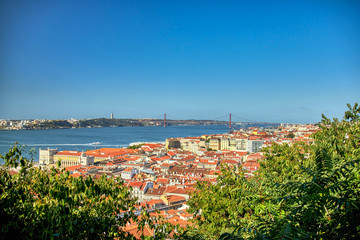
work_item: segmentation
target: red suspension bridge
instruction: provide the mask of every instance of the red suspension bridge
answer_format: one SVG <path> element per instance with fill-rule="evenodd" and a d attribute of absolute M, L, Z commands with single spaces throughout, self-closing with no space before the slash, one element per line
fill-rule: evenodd
<path fill-rule="evenodd" d="M 228 115 L 224 115 L 218 118 L 214 119 L 202 120 L 205 121 L 213 121 L 221 123 L 219 124 L 224 124 L 228 125 L 229 129 L 233 129 L 234 125 L 240 126 L 239 125 L 243 126 L 254 125 L 263 125 L 265 128 L 279 126 L 281 123 L 255 121 L 243 118 L 238 116 L 234 114 L 229 113 Z M 166 112 L 163 116 L 163 126 L 166 127 L 168 122 L 173 120 L 182 121 L 181 119 L 171 116 L 167 115 Z M 220 120 L 225 118 L 228 117 L 228 120 Z M 234 116 L 238 121 L 233 121 Z M 156 118 L 157 119 L 161 118 L 160 117 L 160 116 Z M 170 121 L 169 116 L 171 119 Z"/>

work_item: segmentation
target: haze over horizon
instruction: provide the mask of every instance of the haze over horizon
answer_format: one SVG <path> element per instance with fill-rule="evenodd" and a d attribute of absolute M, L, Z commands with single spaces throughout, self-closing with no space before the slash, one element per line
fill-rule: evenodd
<path fill-rule="evenodd" d="M 329 117 L 342 117 L 348 103 L 360 102 L 360 3 L 356 1 L 251 1 L 196 1 L 106 1 L 31 1 L 15 0 L 0 2 L 0 102 L 0 119 L 81 119 L 105 117 L 109 118 L 112 111 L 115 118 L 157 118 L 165 113 L 179 119 L 195 119 L 226 120 L 217 118 L 229 113 L 254 121 L 312 123 L 320 121 L 322 113 Z"/>

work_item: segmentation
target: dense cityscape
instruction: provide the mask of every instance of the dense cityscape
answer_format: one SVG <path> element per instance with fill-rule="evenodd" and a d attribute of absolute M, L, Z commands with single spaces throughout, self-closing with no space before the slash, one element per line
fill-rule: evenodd
<path fill-rule="evenodd" d="M 127 148 L 100 148 L 84 152 L 74 151 L 59 151 L 55 149 L 39 149 L 39 163 L 35 166 L 47 169 L 56 167 L 57 163 L 74 177 L 83 177 L 90 176 L 95 179 L 105 175 L 111 178 L 120 177 L 131 191 L 132 196 L 137 199 L 136 214 L 139 215 L 144 209 L 153 214 L 158 210 L 163 217 L 170 223 L 184 227 L 191 224 L 192 214 L 187 212 L 188 207 L 187 202 L 191 193 L 195 190 L 196 183 L 200 181 L 206 181 L 216 184 L 217 178 L 221 173 L 221 165 L 229 165 L 237 171 L 245 170 L 247 177 L 251 177 L 260 166 L 259 161 L 264 159 L 262 149 L 273 144 L 292 144 L 296 142 L 311 143 L 310 136 L 320 130 L 317 125 L 288 124 L 277 128 L 266 128 L 252 127 L 228 133 L 190 137 L 166 139 L 165 143 L 133 143 Z M 133 234 L 137 232 L 137 224 L 126 227 L 128 231 Z M 13 169 L 11 174 L 15 174 L 17 169 Z"/>
<path fill-rule="evenodd" d="M 9 211 L 19 208 L 20 213 L 33 209 L 49 208 L 41 216 L 41 220 L 34 220 L 26 223 L 28 234 L 35 234 L 38 230 L 33 227 L 49 218 L 54 220 L 64 218 L 64 223 L 70 224 L 69 228 L 56 225 L 44 225 L 44 229 L 54 229 L 46 236 L 71 236 L 71 229 L 75 227 L 78 233 L 97 238 L 102 235 L 113 238 L 121 236 L 125 239 L 142 239 L 146 237 L 154 239 L 172 239 L 193 238 L 199 235 L 207 239 L 217 239 L 226 236 L 249 236 L 253 238 L 265 233 L 238 232 L 232 222 L 238 219 L 237 214 L 246 213 L 240 217 L 242 223 L 261 227 L 269 216 L 264 210 L 278 214 L 280 219 L 291 220 L 299 207 L 312 212 L 314 207 L 322 208 L 324 203 L 335 209 L 333 214 L 347 214 L 347 209 L 356 215 L 358 197 L 358 170 L 359 160 L 354 159 L 359 153 L 359 120 L 360 106 L 356 103 L 352 108 L 350 104 L 343 120 L 329 120 L 325 116 L 320 124 L 283 124 L 277 127 L 251 127 L 220 134 L 207 134 L 195 137 L 168 138 L 163 142 L 138 142 L 130 144 L 127 148 L 104 148 L 99 141 L 94 150 L 78 151 L 39 148 L 39 161 L 33 164 L 21 155 L 23 150 L 15 145 L 5 156 L 0 156 L 6 163 L 0 170 L 1 183 L 4 187 L 4 204 L 11 204 L 5 208 L 4 216 L 20 218 L 25 215 L 9 215 Z M 352 219 L 346 218 L 351 226 L 352 231 L 348 232 L 335 222 L 338 230 L 323 235 L 358 236 L 358 225 Z M 12 238 L 22 233 L 4 229 L 4 233 Z M 310 229 L 301 234 L 301 238 L 318 235 Z M 280 192 L 286 197 L 292 190 L 294 195 L 283 203 L 282 197 L 277 196 Z M 23 223 L 15 224 L 7 221 L 8 226 L 12 228 L 23 227 Z M 352 207 L 340 207 L 344 201 L 353 202 Z M 286 202 L 289 216 L 283 214 L 282 205 Z M 21 203 L 11 207 L 14 202 L 23 202 L 28 206 L 22 210 Z M 347 190 L 348 197 L 344 198 L 336 194 Z M 309 217 L 305 213 L 298 221 L 308 221 Z M 274 228 L 276 234 L 283 234 L 283 228 Z M 304 205 L 299 206 L 296 201 L 309 201 Z M 229 227 L 236 229 L 234 233 L 223 229 Z M 334 221 L 329 218 L 318 220 L 329 222 Z M 305 187 L 305 183 L 310 186 L 314 184 L 315 188 Z M 90 224 L 95 224 L 99 229 L 92 228 Z M 16 185 L 8 184 L 10 178 Z M 334 140 L 329 147 L 329 138 Z M 60 215 L 51 213 L 58 210 Z M 99 217 L 104 211 L 108 213 Z M 319 190 L 322 194 L 319 201 Z M 264 234 L 272 235 L 271 231 Z M 329 157 L 331 151 L 334 157 Z M 101 223 L 106 220 L 109 224 Z M 95 214 L 89 218 L 88 214 Z M 304 193 L 297 195 L 298 191 Z M 86 214 L 85 219 L 81 214 Z"/>

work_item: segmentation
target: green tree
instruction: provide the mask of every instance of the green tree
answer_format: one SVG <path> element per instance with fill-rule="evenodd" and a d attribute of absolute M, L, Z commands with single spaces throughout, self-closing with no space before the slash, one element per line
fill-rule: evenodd
<path fill-rule="evenodd" d="M 321 125 L 322 131 L 313 135 L 313 143 L 309 145 L 302 143 L 274 145 L 265 150 L 266 159 L 260 162 L 260 169 L 250 178 L 245 178 L 243 171 L 235 172 L 230 168 L 224 167 L 216 185 L 203 182 L 197 184 L 198 191 L 194 192 L 189 202 L 190 210 L 198 216 L 193 220 L 197 227 L 192 229 L 187 229 L 182 237 L 201 236 L 207 239 L 295 239 L 358 239 L 360 235 L 360 227 L 358 223 L 360 216 L 360 173 L 359 165 L 360 153 L 360 126 L 359 121 L 360 107 L 356 103 L 353 108 L 348 104 L 349 109 L 341 121 L 337 119 L 330 120 L 323 116 Z"/>
<path fill-rule="evenodd" d="M 288 138 L 294 138 L 295 136 L 295 134 L 294 133 L 290 133 L 285 136 Z"/>
<path fill-rule="evenodd" d="M 6 163 L 0 170 L 0 239 L 107 239 L 111 238 L 128 239 L 135 239 L 123 229 L 129 222 L 138 223 L 140 233 L 145 226 L 156 229 L 156 237 L 164 237 L 172 229 L 164 227 L 162 220 L 155 219 L 151 220 L 149 214 L 144 211 L 141 219 L 134 215 L 136 200 L 130 196 L 130 191 L 125 187 L 120 179 L 107 178 L 105 175 L 95 180 L 90 177 L 72 177 L 69 172 L 53 168 L 49 170 L 43 170 L 32 165 L 32 160 L 24 157 L 22 147 L 15 145 L 6 155 L 1 157 Z M 10 168 L 20 166 L 20 171 L 16 174 L 10 174 Z"/>
<path fill-rule="evenodd" d="M 312 166 L 303 169 L 304 174 L 308 180 L 291 182 L 282 186 L 283 190 L 287 193 L 284 198 L 291 211 L 288 217 L 288 224 L 292 229 L 292 234 L 304 238 L 339 239 L 359 239 L 360 235 L 360 226 L 359 222 L 360 214 L 360 170 L 359 166 L 360 158 L 360 125 L 359 121 L 360 111 L 360 107 L 356 103 L 353 108 L 348 104 L 349 110 L 345 112 L 344 118 L 340 121 L 337 118 L 332 121 L 324 116 L 320 126 L 322 130 L 314 135 L 314 143 L 311 147 L 310 158 Z"/>
<path fill-rule="evenodd" d="M 138 144 L 136 145 L 128 146 L 127 149 L 137 149 L 141 148 L 144 144 Z"/>

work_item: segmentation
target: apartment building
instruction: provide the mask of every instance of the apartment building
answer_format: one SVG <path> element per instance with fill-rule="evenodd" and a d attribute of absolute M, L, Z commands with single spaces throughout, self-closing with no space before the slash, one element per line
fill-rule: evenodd
<path fill-rule="evenodd" d="M 264 140 L 248 140 L 247 143 L 247 151 L 250 153 L 255 153 L 260 151 L 263 145 Z"/>
<path fill-rule="evenodd" d="M 209 148 L 213 150 L 217 150 L 216 151 L 221 149 L 221 139 L 219 138 L 211 138 L 209 141 Z"/>

